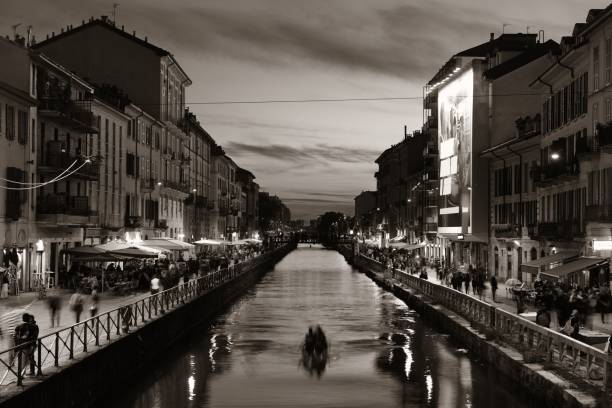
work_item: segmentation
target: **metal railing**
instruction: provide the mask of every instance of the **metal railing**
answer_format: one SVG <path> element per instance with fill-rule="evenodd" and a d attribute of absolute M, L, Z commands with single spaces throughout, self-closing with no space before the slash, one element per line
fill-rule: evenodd
<path fill-rule="evenodd" d="M 26 371 L 30 368 L 32 376 L 41 376 L 56 367 L 61 367 L 80 354 L 94 351 L 165 313 L 201 296 L 239 276 L 244 272 L 249 271 L 271 259 L 277 253 L 289 250 L 289 246 L 285 245 L 240 263 L 152 295 L 147 296 L 137 301 L 100 314 L 68 327 L 40 337 L 35 341 L 20 344 L 0 352 L 0 390 L 14 383 L 21 387 L 26 377 Z"/>
<path fill-rule="evenodd" d="M 608 353 L 538 324 L 453 289 L 422 279 L 393 268 L 390 275 L 394 280 L 426 295 L 439 304 L 467 319 L 471 324 L 475 323 L 489 329 L 493 329 L 502 341 L 522 352 L 528 353 L 548 364 L 569 372 L 580 380 L 608 391 L 612 391 L 612 358 Z M 375 272 L 383 272 L 389 277 L 389 270 L 381 262 L 360 254 L 358 262 Z M 350 249 L 343 249 L 344 254 L 350 254 Z"/>
<path fill-rule="evenodd" d="M 607 390 L 612 389 L 612 379 L 608 370 L 612 367 L 612 361 L 606 352 L 576 340 L 563 334 L 536 324 L 510 312 L 496 308 L 494 328 L 504 341 L 523 351 L 529 350 L 547 363 L 568 370 L 582 380 L 594 385 L 598 385 Z"/>

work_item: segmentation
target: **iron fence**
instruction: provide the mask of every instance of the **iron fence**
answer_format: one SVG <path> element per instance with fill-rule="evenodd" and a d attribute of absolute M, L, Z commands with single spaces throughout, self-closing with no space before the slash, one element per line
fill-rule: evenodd
<path fill-rule="evenodd" d="M 35 341 L 19 344 L 0 352 L 0 390 L 12 384 L 22 385 L 28 374 L 34 377 L 43 375 L 50 369 L 64 365 L 83 353 L 91 352 L 101 347 L 160 316 L 211 291 L 268 261 L 279 252 L 289 250 L 288 246 L 284 245 L 238 264 L 211 273 L 188 282 L 145 297 L 137 301 L 100 314 L 73 325 L 42 336 Z"/>
<path fill-rule="evenodd" d="M 357 262 L 373 271 L 384 273 L 395 281 L 423 293 L 437 303 L 467 319 L 472 324 L 476 323 L 482 327 L 493 330 L 498 339 L 524 353 L 527 362 L 541 362 L 558 368 L 585 382 L 608 391 L 612 391 L 612 358 L 608 353 L 521 317 L 451 288 L 425 280 L 396 269 L 390 269 L 378 261 L 360 254 Z M 342 252 L 349 253 L 346 249 Z"/>

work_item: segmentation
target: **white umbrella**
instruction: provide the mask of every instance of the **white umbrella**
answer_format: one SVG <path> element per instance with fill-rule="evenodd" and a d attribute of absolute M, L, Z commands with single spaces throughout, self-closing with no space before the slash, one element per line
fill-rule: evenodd
<path fill-rule="evenodd" d="M 201 245 L 222 245 L 223 243 L 222 241 L 210 239 L 201 239 L 199 240 L 194 242 L 194 244 Z"/>

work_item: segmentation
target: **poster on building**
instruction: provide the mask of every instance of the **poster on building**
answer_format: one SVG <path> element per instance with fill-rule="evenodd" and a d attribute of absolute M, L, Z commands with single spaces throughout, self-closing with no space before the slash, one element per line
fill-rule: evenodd
<path fill-rule="evenodd" d="M 438 93 L 438 119 L 440 163 L 440 201 L 439 233 L 455 233 L 470 232 L 471 187 L 472 183 L 472 133 L 473 111 L 473 70 L 469 69 L 449 81 Z"/>

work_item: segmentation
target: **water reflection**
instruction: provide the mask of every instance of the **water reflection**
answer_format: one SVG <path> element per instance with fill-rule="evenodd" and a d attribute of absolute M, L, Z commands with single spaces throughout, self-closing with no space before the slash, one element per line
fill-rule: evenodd
<path fill-rule="evenodd" d="M 251 291 L 217 319 L 212 326 L 197 334 L 163 358 L 157 366 L 140 377 L 121 398 L 100 405 L 123 408 L 230 407 L 468 407 L 522 408 L 530 406 L 495 380 L 494 373 L 464 353 L 445 336 L 434 331 L 401 301 L 377 287 L 364 275 L 353 270 L 337 253 L 317 248 L 304 248 L 290 254 Z M 321 324 L 331 345 L 324 361 L 303 358 L 304 327 Z"/>

